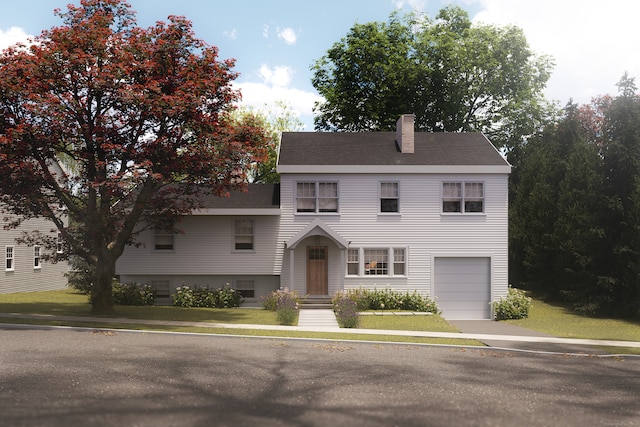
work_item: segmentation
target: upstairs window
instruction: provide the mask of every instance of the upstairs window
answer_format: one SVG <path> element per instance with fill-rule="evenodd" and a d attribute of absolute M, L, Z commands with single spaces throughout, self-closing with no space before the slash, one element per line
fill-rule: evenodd
<path fill-rule="evenodd" d="M 12 246 L 6 246 L 5 251 L 5 269 L 8 271 L 12 271 L 16 268 L 15 267 L 14 261 L 15 263 L 14 254 L 14 247 Z"/>
<path fill-rule="evenodd" d="M 254 221 L 250 219 L 240 219 L 235 221 L 235 250 L 254 250 Z"/>
<path fill-rule="evenodd" d="M 41 268 L 41 247 L 39 246 L 34 246 L 34 265 L 33 263 L 34 269 L 38 269 Z"/>
<path fill-rule="evenodd" d="M 296 211 L 300 213 L 331 213 L 338 212 L 338 182 L 298 182 L 296 188 Z"/>
<path fill-rule="evenodd" d="M 174 236 L 173 231 L 162 228 L 156 228 L 154 237 L 156 242 L 154 244 L 155 250 L 165 251 L 169 251 L 174 249 Z"/>
<path fill-rule="evenodd" d="M 480 182 L 444 182 L 442 186 L 442 213 L 484 213 L 484 183 Z"/>
<path fill-rule="evenodd" d="M 380 213 L 395 213 L 399 212 L 399 191 L 397 182 L 380 182 Z"/>

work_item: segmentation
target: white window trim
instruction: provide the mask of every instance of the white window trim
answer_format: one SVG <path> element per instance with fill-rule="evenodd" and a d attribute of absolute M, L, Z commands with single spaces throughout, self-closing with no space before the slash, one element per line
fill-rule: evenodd
<path fill-rule="evenodd" d="M 401 211 L 401 186 L 399 181 L 387 180 L 379 180 L 378 183 L 378 214 L 385 216 L 389 215 L 390 216 L 395 216 L 400 215 Z M 382 183 L 396 184 L 398 189 L 397 204 L 397 212 L 383 212 L 381 208 L 382 192 Z"/>
<path fill-rule="evenodd" d="M 153 251 L 163 253 L 168 253 L 175 252 L 176 247 L 176 243 L 175 232 L 154 228 L 153 233 Z M 165 237 L 170 236 L 172 240 L 172 248 L 157 248 L 157 237 Z"/>
<path fill-rule="evenodd" d="M 36 269 L 41 269 L 42 267 L 42 247 L 39 245 L 34 245 L 33 250 L 33 268 Z"/>
<path fill-rule="evenodd" d="M 11 245 L 7 245 L 9 246 L 5 246 L 5 271 L 15 271 L 15 264 L 16 260 L 15 253 L 15 246 Z M 11 260 L 11 267 L 7 269 L 7 262 L 10 258 Z M 8 256 L 10 251 L 11 253 L 11 257 Z"/>
<path fill-rule="evenodd" d="M 444 181 L 441 181 L 440 190 L 440 199 L 439 199 L 441 215 L 452 216 L 458 216 L 462 215 L 469 216 L 482 216 L 486 215 L 486 182 L 483 180 L 448 180 Z M 474 183 L 478 183 L 482 184 L 483 193 L 482 202 L 482 212 L 464 212 L 465 198 L 465 184 L 469 184 Z M 461 195 L 460 204 L 461 202 L 460 212 L 445 212 L 443 208 L 444 196 L 444 185 L 449 183 L 455 183 L 461 185 Z"/>
<path fill-rule="evenodd" d="M 231 225 L 232 229 L 232 237 L 233 235 L 232 244 L 232 252 L 243 253 L 256 253 L 256 222 L 254 218 L 234 218 Z M 241 220 L 248 220 L 252 222 L 252 249 L 236 249 L 236 237 L 239 236 L 236 232 L 236 221 Z M 247 235 L 241 235 L 244 236 L 249 236 Z"/>
<path fill-rule="evenodd" d="M 322 215 L 324 216 L 335 215 L 340 215 L 340 186 L 339 181 L 333 180 L 301 180 L 294 182 L 294 188 L 293 192 L 294 202 L 294 215 Z M 298 195 L 297 193 L 298 185 L 303 183 L 314 184 L 315 186 L 315 212 L 298 212 Z M 320 212 L 320 206 L 319 199 L 320 201 L 319 190 L 320 184 L 336 184 L 337 196 L 337 207 L 336 211 L 328 212 Z"/>
<path fill-rule="evenodd" d="M 56 248 L 56 252 L 57 254 L 61 254 L 64 253 L 64 243 L 61 232 L 58 232 L 57 235 Z"/>
<path fill-rule="evenodd" d="M 347 249 L 358 250 L 358 275 L 348 275 L 348 252 L 346 257 L 345 276 L 347 278 L 352 278 L 356 277 L 365 278 L 388 278 L 393 277 L 400 278 L 404 278 L 408 277 L 409 265 L 409 250 L 407 246 L 403 246 L 369 245 L 368 246 L 356 247 L 350 247 Z M 367 250 L 386 250 L 388 254 L 387 257 L 387 275 L 371 275 L 365 274 L 364 251 Z M 404 250 L 404 265 L 405 274 L 394 275 L 394 260 L 395 262 L 394 251 L 395 249 L 400 249 Z"/>

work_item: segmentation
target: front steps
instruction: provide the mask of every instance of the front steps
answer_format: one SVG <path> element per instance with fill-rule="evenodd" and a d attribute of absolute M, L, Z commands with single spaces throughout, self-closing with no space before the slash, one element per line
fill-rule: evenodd
<path fill-rule="evenodd" d="M 332 303 L 331 301 L 331 297 L 327 296 L 313 296 L 311 297 L 307 296 L 302 302 L 299 309 L 333 309 Z"/>

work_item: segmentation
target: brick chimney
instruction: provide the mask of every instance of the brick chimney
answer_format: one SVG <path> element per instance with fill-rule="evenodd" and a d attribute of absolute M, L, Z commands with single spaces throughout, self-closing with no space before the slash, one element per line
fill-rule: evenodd
<path fill-rule="evenodd" d="M 396 124 L 396 143 L 402 153 L 414 153 L 414 128 L 415 114 L 403 114 L 398 120 Z"/>

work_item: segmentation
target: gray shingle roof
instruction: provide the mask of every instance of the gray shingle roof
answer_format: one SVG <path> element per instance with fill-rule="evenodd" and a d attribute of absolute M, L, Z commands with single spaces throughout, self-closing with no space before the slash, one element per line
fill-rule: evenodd
<path fill-rule="evenodd" d="M 204 203 L 204 208 L 215 209 L 279 209 L 280 205 L 280 191 L 279 184 L 248 184 L 248 192 L 234 191 L 230 191 L 230 197 L 219 197 L 212 195 L 206 196 L 203 201 Z"/>
<path fill-rule="evenodd" d="M 504 166 L 508 164 L 485 136 L 480 133 L 437 133 L 415 132 L 414 137 L 415 153 L 401 153 L 395 144 L 396 132 L 349 133 L 345 132 L 287 132 L 282 135 L 279 160 L 279 165 L 467 165 Z"/>

